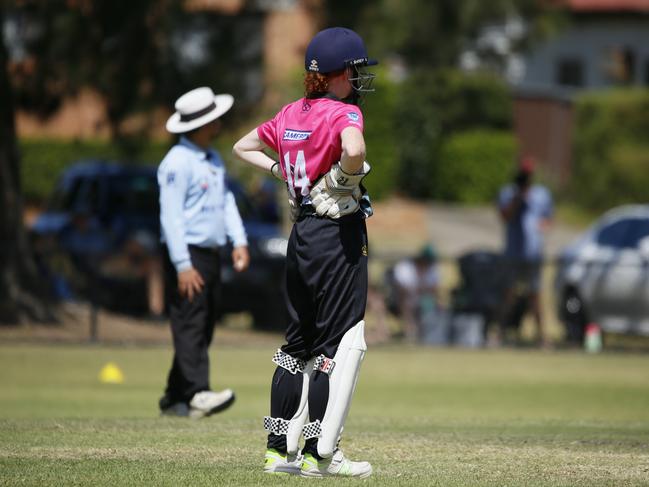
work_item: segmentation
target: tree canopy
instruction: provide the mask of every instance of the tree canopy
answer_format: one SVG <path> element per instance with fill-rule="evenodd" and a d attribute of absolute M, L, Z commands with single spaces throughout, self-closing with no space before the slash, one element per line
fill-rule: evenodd
<path fill-rule="evenodd" d="M 196 86 L 206 84 L 235 95 L 243 107 L 259 98 L 263 91 L 261 75 L 261 18 L 254 12 L 244 11 L 236 17 L 203 11 L 199 12 L 186 11 L 181 0 L 95 1 L 44 1 L 8 2 L 6 13 L 8 32 L 18 32 L 9 39 L 17 107 L 48 116 L 57 109 L 64 98 L 88 86 L 101 94 L 107 105 L 107 114 L 113 139 L 118 141 L 126 136 L 121 123 L 127 117 L 136 113 L 146 113 L 156 106 L 170 106 L 179 95 Z"/>

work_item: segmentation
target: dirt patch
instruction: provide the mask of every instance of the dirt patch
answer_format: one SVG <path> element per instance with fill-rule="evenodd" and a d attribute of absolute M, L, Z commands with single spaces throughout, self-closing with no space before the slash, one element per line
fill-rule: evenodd
<path fill-rule="evenodd" d="M 367 222 L 370 244 L 376 253 L 383 254 L 397 253 L 404 255 L 416 251 L 428 238 L 427 208 L 425 203 L 394 197 L 374 204 L 374 215 Z"/>

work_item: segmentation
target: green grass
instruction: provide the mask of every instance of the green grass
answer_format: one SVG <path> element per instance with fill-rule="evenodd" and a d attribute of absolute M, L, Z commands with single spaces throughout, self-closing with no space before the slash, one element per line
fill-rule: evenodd
<path fill-rule="evenodd" d="M 373 349 L 367 355 L 342 444 L 349 457 L 372 461 L 376 473 L 364 485 L 606 486 L 649 485 L 649 356 L 612 354 L 589 356 L 578 352 L 498 351 L 466 351 L 394 346 Z M 238 392 L 234 408 L 203 421 L 158 417 L 156 406 L 171 357 L 169 349 L 14 345 L 0 345 L 0 485 L 306 485 L 351 485 L 364 481 L 314 480 L 267 476 L 260 472 L 265 438 L 260 419 L 267 411 L 269 387 L 273 366 L 269 359 L 276 344 L 271 341 L 266 348 L 213 348 L 212 373 L 215 388 L 231 386 Z M 120 365 L 127 379 L 122 385 L 99 384 L 97 376 L 100 367 L 110 360 Z"/>

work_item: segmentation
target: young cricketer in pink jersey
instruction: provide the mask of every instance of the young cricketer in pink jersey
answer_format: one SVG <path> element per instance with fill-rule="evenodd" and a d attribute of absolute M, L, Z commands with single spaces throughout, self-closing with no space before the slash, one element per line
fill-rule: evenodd
<path fill-rule="evenodd" d="M 264 417 L 264 427 L 269 431 L 264 470 L 270 473 L 288 473 L 311 477 L 335 476 L 368 477 L 373 470 L 369 462 L 352 462 L 344 456 L 338 444 L 366 347 L 363 336 L 367 288 L 367 263 L 368 251 L 365 218 L 372 214 L 368 198 L 360 183 L 369 170 L 365 157 L 362 114 L 356 103 L 362 91 L 369 91 L 373 76 L 359 71 L 359 67 L 377 63 L 368 59 L 363 40 L 350 29 L 332 28 L 318 33 L 308 46 L 305 58 L 305 97 L 286 106 L 272 119 L 257 127 L 235 144 L 234 153 L 244 161 L 271 172 L 286 183 L 294 223 L 287 248 L 286 298 L 289 315 L 285 344 L 275 353 L 273 360 L 277 365 L 272 381 L 270 416 Z M 279 162 L 274 161 L 262 151 L 267 148 L 277 152 Z M 306 440 L 300 452 L 298 444 L 301 436 Z"/>
<path fill-rule="evenodd" d="M 261 141 L 279 155 L 280 167 L 292 196 L 308 197 L 312 184 L 331 169 L 340 159 L 342 151 L 342 141 L 340 135 L 346 127 L 352 127 L 363 132 L 363 117 L 358 107 L 329 98 L 318 98 L 316 99 L 302 99 L 285 106 L 274 118 L 257 127 L 257 133 Z"/>

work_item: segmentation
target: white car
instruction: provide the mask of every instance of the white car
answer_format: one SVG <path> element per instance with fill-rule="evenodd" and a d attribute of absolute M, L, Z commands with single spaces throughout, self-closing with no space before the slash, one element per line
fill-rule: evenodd
<path fill-rule="evenodd" d="M 583 235 L 560 253 L 557 271 L 556 286 L 559 315 L 566 326 L 568 340 L 582 341 L 585 327 L 589 322 L 597 323 L 604 332 L 613 333 L 649 335 L 649 205 L 630 205 L 616 208 L 607 212 Z"/>

